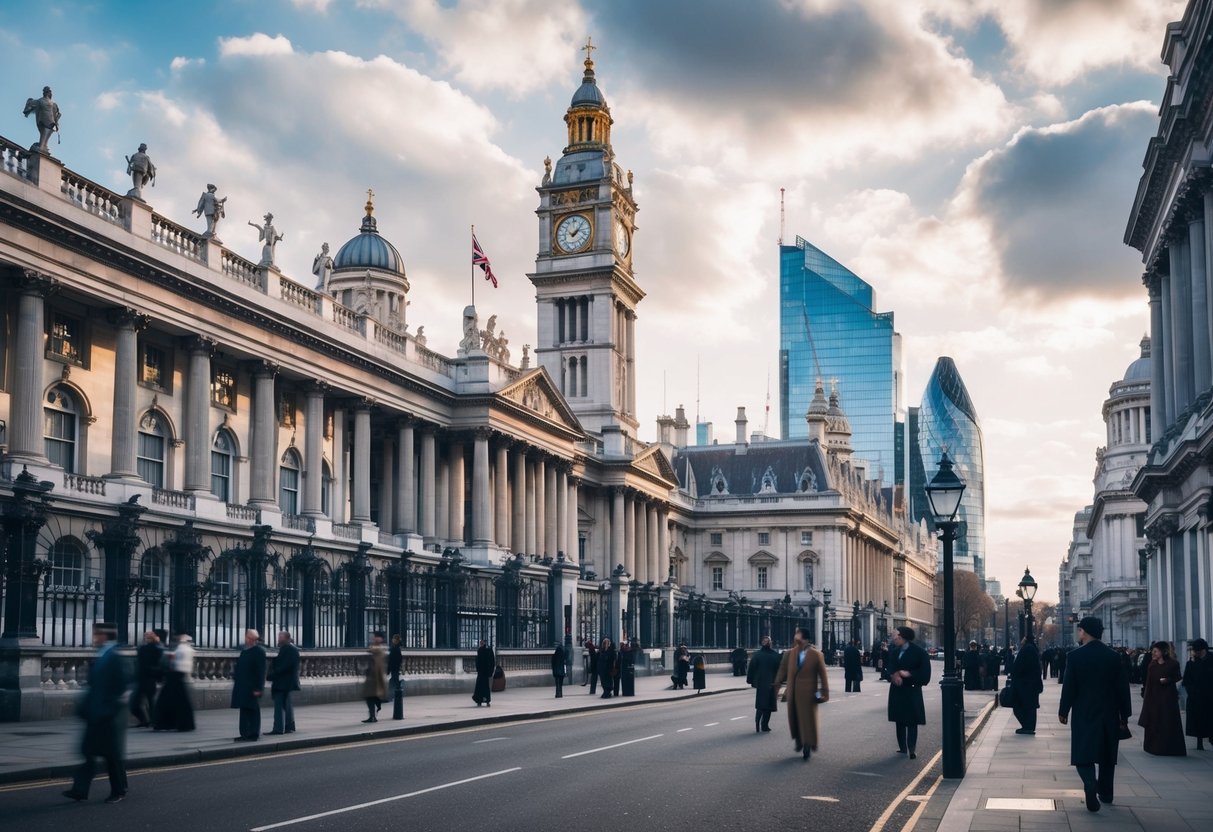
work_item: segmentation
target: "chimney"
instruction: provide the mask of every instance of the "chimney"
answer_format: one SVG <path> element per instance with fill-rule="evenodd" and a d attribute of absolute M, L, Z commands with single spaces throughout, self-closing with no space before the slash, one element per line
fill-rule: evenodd
<path fill-rule="evenodd" d="M 659 416 L 657 419 L 657 442 L 661 444 L 671 445 L 673 437 L 674 419 L 668 416 Z"/>
<path fill-rule="evenodd" d="M 687 447 L 688 441 L 688 432 L 690 425 L 686 418 L 684 406 L 680 405 L 676 408 L 674 426 L 674 443 L 677 448 L 683 448 Z"/>
<path fill-rule="evenodd" d="M 737 414 L 735 421 L 736 429 L 736 444 L 741 445 L 746 444 L 747 436 L 747 419 L 744 407 L 738 407 Z"/>

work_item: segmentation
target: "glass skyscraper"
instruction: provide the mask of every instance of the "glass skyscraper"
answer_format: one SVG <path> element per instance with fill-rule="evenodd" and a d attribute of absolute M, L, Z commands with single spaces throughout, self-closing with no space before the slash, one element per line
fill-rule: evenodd
<path fill-rule="evenodd" d="M 939 461 L 945 448 L 965 486 L 957 518 L 959 522 L 954 553 L 955 567 L 975 572 L 985 586 L 984 482 L 983 440 L 980 425 L 975 408 L 954 361 L 948 357 L 940 357 L 924 391 L 921 407 L 910 413 L 910 440 L 916 442 L 918 459 L 911 463 L 911 501 L 914 520 L 926 518 L 931 525 L 930 511 L 923 486 L 937 471 Z"/>
<path fill-rule="evenodd" d="M 797 236 L 795 246 L 780 246 L 780 378 L 781 436 L 786 439 L 807 437 L 805 417 L 817 378 L 838 383 L 842 407 L 851 422 L 854 457 L 867 463 L 870 476 L 891 484 L 904 467 L 897 464 L 895 437 L 900 351 L 892 312 L 876 313 L 874 288 L 809 242 Z"/>

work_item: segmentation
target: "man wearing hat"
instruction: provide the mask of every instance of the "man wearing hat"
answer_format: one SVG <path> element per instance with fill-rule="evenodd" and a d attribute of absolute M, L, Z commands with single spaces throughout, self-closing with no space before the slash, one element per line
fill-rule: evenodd
<path fill-rule="evenodd" d="M 1209 738 L 1213 744 L 1213 660 L 1209 657 L 1207 640 L 1199 638 L 1189 642 L 1192 654 L 1185 667 L 1182 682 L 1187 694 L 1186 710 L 1187 714 L 1186 736 L 1196 737 L 1196 750 L 1204 750 L 1204 739 Z"/>
<path fill-rule="evenodd" d="M 1069 654 L 1061 691 L 1059 722 L 1067 724 L 1072 713 L 1071 738 L 1071 765 L 1075 765 L 1083 782 L 1086 807 L 1091 812 L 1098 812 L 1102 803 L 1112 803 L 1114 795 L 1114 779 L 1119 740 L 1132 713 L 1128 675 L 1114 651 L 1100 641 L 1104 628 L 1100 618 L 1088 615 L 1078 623 L 1077 636 L 1080 646 Z"/>

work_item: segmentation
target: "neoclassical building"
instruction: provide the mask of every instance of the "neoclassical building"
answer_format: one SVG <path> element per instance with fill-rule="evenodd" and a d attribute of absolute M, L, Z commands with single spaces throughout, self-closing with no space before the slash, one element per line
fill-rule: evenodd
<path fill-rule="evenodd" d="M 29 719 L 61 712 L 88 662 L 83 647 L 93 620 L 116 620 L 128 642 L 149 627 L 194 635 L 208 680 L 222 679 L 244 628 L 290 629 L 304 648 L 304 673 L 330 680 L 357 680 L 357 651 L 374 629 L 402 633 L 408 652 L 405 673 L 420 681 L 463 680 L 478 637 L 514 653 L 513 668 L 543 673 L 552 641 L 627 635 L 661 648 L 681 639 L 705 647 L 752 646 L 764 630 L 785 641 L 794 625 L 813 622 L 812 589 L 832 583 L 836 605 L 889 601 L 891 618 L 928 621 L 917 574 L 932 549 L 879 492 L 861 486 L 819 448 L 792 453 L 818 480 L 803 506 L 781 480 L 777 499 L 761 493 L 730 509 L 682 481 L 696 449 L 676 448 L 670 433 L 686 434 L 686 418 L 659 420 L 662 442 L 641 442 L 636 415 L 636 311 L 645 294 L 632 272 L 637 209 L 630 173 L 617 164 L 610 141 L 611 115 L 589 59 L 565 117 L 567 144 L 538 186 L 539 249 L 532 274 L 539 320 L 535 353 L 513 362 L 504 340 L 473 306 L 462 310 L 462 339 L 455 356 L 437 354 L 405 317 L 410 290 L 404 255 L 389 241 L 368 197 L 356 234 L 305 283 L 274 267 L 272 245 L 256 263 L 211 236 L 177 223 L 140 199 L 112 192 L 52 157 L 0 138 L 0 499 L 4 523 L 0 719 Z M 739 601 L 728 590 L 748 589 L 737 575 L 714 584 L 713 553 L 736 563 L 752 558 L 745 540 L 699 544 L 736 526 L 797 529 L 819 536 L 800 548 L 759 547 L 770 560 L 764 590 Z M 803 583 L 810 562 L 822 577 Z"/>

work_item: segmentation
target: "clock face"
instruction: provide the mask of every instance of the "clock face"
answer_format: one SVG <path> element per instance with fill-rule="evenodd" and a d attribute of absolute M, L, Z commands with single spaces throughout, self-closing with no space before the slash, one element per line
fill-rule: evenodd
<path fill-rule="evenodd" d="M 627 257 L 630 250 L 630 238 L 625 225 L 622 220 L 616 219 L 614 225 L 614 241 L 617 251 L 621 257 Z"/>
<path fill-rule="evenodd" d="M 578 214 L 572 214 L 562 220 L 557 227 L 556 236 L 556 241 L 562 251 L 570 253 L 580 251 L 589 245 L 592 234 L 592 229 L 589 221 L 585 216 Z"/>

